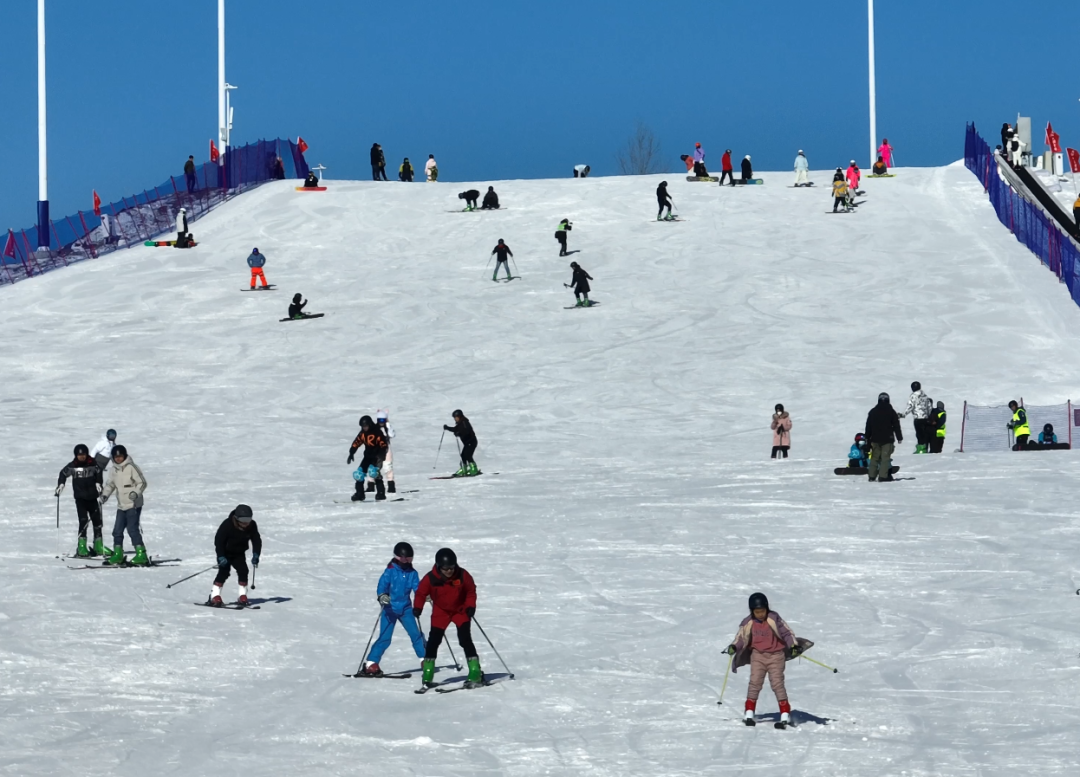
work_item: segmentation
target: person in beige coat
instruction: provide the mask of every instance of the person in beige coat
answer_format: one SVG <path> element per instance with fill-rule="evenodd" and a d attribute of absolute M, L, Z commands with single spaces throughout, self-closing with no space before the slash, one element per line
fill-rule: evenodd
<path fill-rule="evenodd" d="M 789 414 L 785 411 L 782 404 L 776 404 L 770 428 L 773 432 L 773 445 L 771 458 L 775 459 L 779 457 L 787 459 L 790 446 L 790 431 L 792 427 L 792 421 Z"/>
<path fill-rule="evenodd" d="M 126 528 L 135 549 L 135 555 L 128 563 L 141 566 L 149 566 L 150 562 L 146 554 L 140 529 L 140 521 L 143 502 L 143 493 L 147 486 L 147 481 L 138 465 L 129 457 L 125 446 L 117 445 L 112 450 L 113 461 L 101 494 L 100 501 L 103 506 L 112 494 L 116 493 L 118 507 L 113 529 L 114 550 L 106 563 L 113 565 L 124 564 L 123 537 Z"/>

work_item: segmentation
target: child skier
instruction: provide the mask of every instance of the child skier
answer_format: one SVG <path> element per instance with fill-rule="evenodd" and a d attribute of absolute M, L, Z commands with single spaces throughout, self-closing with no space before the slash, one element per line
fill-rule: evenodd
<path fill-rule="evenodd" d="M 731 668 L 734 673 L 740 667 L 748 664 L 752 667 L 745 706 L 744 723 L 748 726 L 756 725 L 755 713 L 757 701 L 767 675 L 779 705 L 781 716 L 776 728 L 786 728 L 790 720 L 791 708 L 784 682 L 785 662 L 800 655 L 814 645 L 806 639 L 796 638 L 779 614 L 771 610 L 766 596 L 762 593 L 754 593 L 749 598 L 750 615 L 741 622 L 735 640 L 725 651 L 733 657 Z"/>
<path fill-rule="evenodd" d="M 506 279 L 509 281 L 512 277 L 509 268 L 508 257 L 513 257 L 513 254 L 509 247 L 505 244 L 503 239 L 499 239 L 498 243 L 492 252 L 492 255 L 496 255 L 497 259 L 496 266 L 491 280 L 496 281 L 498 272 L 500 266 L 504 266 L 506 270 Z"/>
<path fill-rule="evenodd" d="M 669 220 L 673 219 L 672 212 L 672 201 L 667 189 L 667 181 L 662 181 L 657 188 L 656 193 L 659 208 L 657 218 L 658 221 L 666 219 Z M 667 209 L 667 215 L 663 218 L 663 213 L 665 206 Z"/>
<path fill-rule="evenodd" d="M 113 460 L 108 479 L 104 484 L 99 503 L 104 505 L 112 493 L 116 492 L 118 507 L 113 529 L 114 548 L 106 563 L 112 565 L 124 564 L 123 537 L 126 528 L 136 552 L 129 563 L 133 565 L 149 566 L 150 562 L 145 550 L 140 528 L 141 512 L 144 503 L 143 494 L 147 486 L 147 482 L 141 470 L 128 455 L 125 445 L 116 445 L 112 452 Z"/>
<path fill-rule="evenodd" d="M 307 299 L 302 301 L 302 294 L 296 293 L 293 298 L 288 310 L 288 317 L 291 319 L 299 319 L 306 318 L 307 314 L 303 313 L 303 309 L 308 303 Z"/>
<path fill-rule="evenodd" d="M 246 594 L 249 570 L 247 565 L 246 554 L 250 542 L 252 553 L 251 562 L 254 567 L 258 567 L 262 546 L 261 537 L 250 506 L 243 504 L 238 504 L 218 528 L 214 541 L 219 571 L 214 581 L 209 601 L 212 606 L 225 607 L 221 594 L 222 586 L 228 578 L 232 568 L 236 571 L 238 579 L 238 597 L 237 604 L 245 606 L 249 603 Z"/>
<path fill-rule="evenodd" d="M 396 493 L 393 469 L 393 455 L 390 440 L 395 437 L 395 431 L 388 421 L 388 410 L 381 410 L 377 412 L 376 425 L 383 434 L 387 442 L 387 449 L 381 470 L 386 486 L 386 493 Z M 374 479 L 365 478 L 366 492 L 374 492 L 376 488 Z"/>
<path fill-rule="evenodd" d="M 452 415 L 456 423 L 454 427 L 444 425 L 443 430 L 452 432 L 462 442 L 462 448 L 460 453 L 461 463 L 461 468 L 455 473 L 454 477 L 471 476 L 482 474 L 479 470 L 473 456 L 478 444 L 477 438 L 469 420 L 463 414 L 459 409 L 454 411 Z"/>
<path fill-rule="evenodd" d="M 563 256 L 567 255 L 567 232 L 572 229 L 572 225 L 569 219 L 563 219 L 560 223 L 555 233 L 555 237 L 560 244 L 560 251 L 559 256 Z"/>
<path fill-rule="evenodd" d="M 59 472 L 55 494 L 58 498 L 64 490 L 68 476 L 72 477 L 73 487 L 73 495 L 79 520 L 78 543 L 75 556 L 84 557 L 104 555 L 101 512 L 98 497 L 103 484 L 103 476 L 94 459 L 90 457 L 88 447 L 82 443 L 74 446 L 74 459 Z M 87 548 L 87 525 L 93 523 L 94 533 L 93 551 Z"/>
<path fill-rule="evenodd" d="M 580 307 L 588 307 L 592 304 L 588 298 L 588 294 L 591 289 L 588 281 L 593 280 L 589 274 L 575 262 L 571 262 L 571 267 L 573 272 L 572 281 L 567 287 L 573 289 L 577 300 L 576 305 Z"/>
<path fill-rule="evenodd" d="M 388 448 L 388 442 L 382 431 L 377 427 L 369 415 L 361 417 L 359 423 L 361 430 L 355 438 L 350 448 L 347 463 L 352 464 L 357 451 L 362 445 L 365 449 L 360 465 L 354 473 L 355 489 L 350 501 L 365 501 L 364 483 L 366 476 L 374 479 L 376 490 L 376 501 L 386 500 L 384 482 L 381 471 Z"/>
<path fill-rule="evenodd" d="M 393 551 L 394 557 L 383 572 L 377 584 L 377 599 L 382 608 L 379 636 L 365 660 L 360 675 L 378 677 L 383 675 L 379 662 L 391 642 L 396 623 L 400 621 L 411 639 L 416 656 L 423 660 L 425 656 L 425 644 L 417 619 L 413 614 L 413 603 L 410 599 L 410 593 L 416 591 L 419 585 L 419 576 L 412 566 L 413 556 L 412 546 L 406 542 L 398 542 Z M 416 598 L 418 602 L 422 605 L 422 599 Z"/>
<path fill-rule="evenodd" d="M 846 173 L 846 177 L 849 189 L 854 194 L 858 194 L 860 190 L 858 190 L 861 179 L 861 172 L 855 160 L 851 160 L 849 167 Z"/>
<path fill-rule="evenodd" d="M 451 622 L 457 627 L 458 640 L 467 660 L 468 672 L 466 687 L 472 687 L 483 684 L 483 675 L 476 649 L 471 638 L 471 620 L 476 610 L 477 597 L 475 584 L 471 575 L 457 564 L 456 554 L 450 548 L 442 548 L 437 552 L 434 567 L 421 581 L 415 593 L 413 614 L 418 621 L 429 596 L 432 603 L 431 623 L 422 668 L 422 683 L 426 688 L 435 685 L 433 679 L 437 654 L 447 628 Z"/>
<path fill-rule="evenodd" d="M 847 184 L 844 178 L 843 171 L 838 167 L 833 179 L 832 190 L 834 201 L 833 213 L 836 213 L 838 208 L 842 205 L 844 206 L 844 212 L 852 212 L 852 207 Z"/>
<path fill-rule="evenodd" d="M 425 164 L 425 172 L 428 183 L 437 181 L 438 175 L 438 169 L 436 161 L 433 154 L 429 154 L 429 158 Z"/>
<path fill-rule="evenodd" d="M 864 434 L 860 432 L 855 435 L 853 444 L 849 450 L 848 468 L 868 468 L 869 464 L 869 452 L 867 442 Z"/>
<path fill-rule="evenodd" d="M 265 263 L 265 256 L 260 253 L 258 248 L 254 247 L 246 262 L 251 270 L 250 289 L 256 289 L 256 279 L 260 279 L 264 289 L 268 286 L 263 270 Z"/>
<path fill-rule="evenodd" d="M 90 455 L 94 460 L 100 470 L 104 473 L 112 459 L 112 450 L 116 444 L 117 434 L 116 429 L 108 429 L 104 436 L 90 451 Z"/>

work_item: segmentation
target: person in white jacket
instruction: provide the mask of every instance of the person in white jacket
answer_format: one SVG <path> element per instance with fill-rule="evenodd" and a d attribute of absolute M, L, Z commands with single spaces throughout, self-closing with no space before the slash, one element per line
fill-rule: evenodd
<path fill-rule="evenodd" d="M 910 414 L 914 416 L 913 420 L 917 443 L 915 453 L 928 453 L 929 437 L 929 421 L 933 407 L 931 399 L 923 392 L 919 381 L 914 381 L 911 385 L 912 393 L 906 410 L 898 415 L 901 419 Z"/>
<path fill-rule="evenodd" d="M 112 461 L 112 452 L 116 443 L 117 433 L 115 429 L 108 429 L 106 433 L 90 451 L 90 455 L 94 460 L 100 470 L 104 473 Z"/>
<path fill-rule="evenodd" d="M 188 222 L 186 212 L 186 208 L 181 207 L 177 215 L 176 222 L 177 237 L 175 243 L 175 248 L 187 248 L 194 244 L 193 238 L 188 231 Z"/>
<path fill-rule="evenodd" d="M 428 182 L 433 182 L 437 180 L 438 174 L 438 169 L 436 161 L 433 154 L 429 154 L 429 157 L 425 165 L 425 172 Z"/>
<path fill-rule="evenodd" d="M 794 169 L 796 173 L 795 187 L 806 186 L 810 186 L 808 175 L 809 166 L 808 161 L 804 154 L 803 150 L 799 150 L 794 163 Z"/>
<path fill-rule="evenodd" d="M 387 493 L 396 493 L 396 487 L 394 479 L 392 446 L 391 441 L 395 436 L 395 431 L 388 421 L 388 410 L 378 410 L 376 421 L 378 427 L 383 433 L 387 441 L 387 448 L 380 474 L 385 480 Z M 367 492 L 371 492 L 377 490 L 374 480 L 370 478 L 365 478 Z"/>
<path fill-rule="evenodd" d="M 125 564 L 123 539 L 125 528 L 135 548 L 135 555 L 128 563 L 141 566 L 149 566 L 150 562 L 145 550 L 140 528 L 141 511 L 143 504 L 143 493 L 147 486 L 147 481 L 141 470 L 128 455 L 124 445 L 116 445 L 112 450 L 113 464 L 103 487 L 99 501 L 103 506 L 112 494 L 116 493 L 118 506 L 113 530 L 114 550 L 107 563 L 111 565 Z"/>

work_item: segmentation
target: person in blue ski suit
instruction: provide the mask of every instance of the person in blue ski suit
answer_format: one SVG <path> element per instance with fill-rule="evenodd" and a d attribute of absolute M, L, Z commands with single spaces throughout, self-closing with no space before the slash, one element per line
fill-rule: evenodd
<path fill-rule="evenodd" d="M 425 655 L 425 642 L 418 623 L 414 615 L 411 594 L 419 587 L 419 576 L 412 566 L 413 550 L 408 542 L 399 542 L 394 549 L 394 558 L 390 561 L 380 577 L 377 587 L 378 600 L 383 609 L 380 618 L 380 634 L 365 660 L 360 674 L 380 677 L 383 673 L 378 663 L 391 642 L 396 623 L 400 621 L 411 639 L 416 657 L 423 659 Z"/>
<path fill-rule="evenodd" d="M 864 468 L 868 468 L 869 464 L 869 450 L 863 433 L 856 433 L 855 440 L 849 451 L 849 455 L 848 468 L 854 468 L 859 467 Z"/>

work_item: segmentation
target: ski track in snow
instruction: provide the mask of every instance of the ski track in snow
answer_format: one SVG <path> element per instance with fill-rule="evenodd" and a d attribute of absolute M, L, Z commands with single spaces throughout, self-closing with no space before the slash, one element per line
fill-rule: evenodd
<path fill-rule="evenodd" d="M 827 218 L 829 173 L 815 174 L 816 190 L 787 189 L 790 173 L 765 174 L 766 186 L 734 189 L 676 181 L 671 192 L 685 223 L 655 224 L 652 192 L 661 176 L 496 183 L 505 212 L 450 214 L 464 185 L 331 182 L 327 194 L 295 194 L 293 181 L 264 185 L 196 223 L 196 250 L 135 248 L 0 290 L 0 418 L 8 443 L 0 556 L 0 773 L 23 775 L 331 775 L 759 775 L 774 768 L 801 775 L 997 775 L 1075 772 L 1078 672 L 1076 470 L 1073 454 L 957 454 L 962 404 L 1053 403 L 1076 395 L 1080 314 L 1059 282 L 998 223 L 974 176 L 955 165 L 864 182 L 865 202 L 846 219 Z M 351 680 L 376 616 L 375 584 L 396 540 L 412 542 L 423 574 L 440 546 L 452 546 L 479 586 L 478 617 L 518 679 L 468 693 L 414 695 L 419 666 L 400 628 L 383 668 L 417 673 L 405 682 Z M 54 481 L 76 442 L 92 444 L 112 425 L 150 480 L 142 522 L 149 553 L 184 561 L 166 570 L 69 571 L 56 555 Z M 731 640 L 752 592 L 759 589 L 837 675 L 803 660 L 789 663 L 786 680 L 799 727 L 775 732 L 775 700 L 766 684 L 755 730 L 739 724 L 749 669 L 730 677 L 723 706 L 716 705 Z M 950 411 L 946 455 L 914 457 L 910 419 L 896 461 L 913 480 L 886 485 L 832 476 L 880 390 L 901 407 L 915 378 Z M 191 606 L 209 593 L 210 573 L 167 590 L 164 585 L 212 564 L 215 528 L 238 501 L 252 504 L 266 544 L 252 597 L 273 599 L 256 612 L 220 612 Z M 346 455 L 359 415 L 390 407 L 398 486 L 421 490 L 399 504 L 334 504 L 352 491 Z M 457 467 L 449 436 L 433 471 L 441 425 L 458 406 L 472 419 L 481 443 L 476 459 L 492 475 L 466 481 L 427 480 Z M 769 462 L 769 414 L 782 401 L 794 417 L 792 460 Z M 567 312 L 571 259 L 591 272 L 597 310 Z M 494 285 L 484 261 L 500 236 L 512 247 L 521 281 Z M 247 254 L 257 244 L 276 292 L 245 296 Z M 62 551 L 71 553 L 77 528 L 70 487 L 61 498 Z M 297 290 L 324 319 L 278 324 Z M 575 223 L 562 259 L 552 231 L 564 215 Z M 486 672 L 504 672 L 477 629 L 475 637 Z"/>

